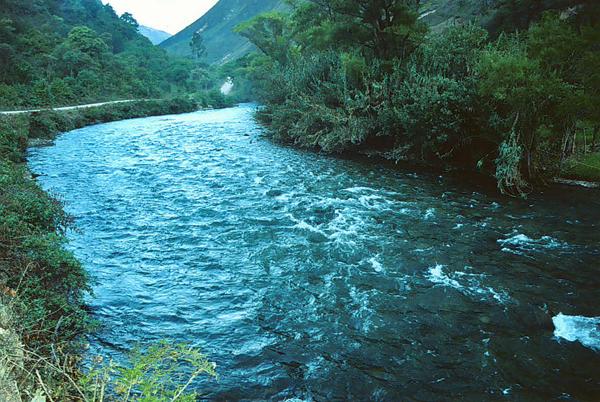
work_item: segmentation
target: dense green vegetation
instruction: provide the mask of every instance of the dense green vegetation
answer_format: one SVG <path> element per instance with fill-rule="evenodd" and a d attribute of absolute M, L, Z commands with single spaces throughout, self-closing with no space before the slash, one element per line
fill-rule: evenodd
<path fill-rule="evenodd" d="M 138 24 L 129 13 L 119 17 L 109 5 L 104 5 L 98 0 L 0 0 L 0 108 L 5 108 L 77 104 L 115 99 L 156 98 L 166 95 L 193 93 L 206 90 L 194 79 L 196 63 L 189 59 L 179 59 L 168 56 L 165 51 L 152 45 L 149 40 L 138 33 Z"/>
<path fill-rule="evenodd" d="M 80 333 L 86 326 L 85 314 L 82 309 L 82 295 L 87 289 L 87 276 L 77 261 L 63 247 L 65 240 L 64 234 L 69 221 L 63 212 L 59 202 L 43 192 L 28 176 L 26 168 L 22 163 L 24 148 L 27 143 L 30 129 L 37 129 L 40 120 L 29 120 L 29 116 L 3 117 L 0 122 L 0 282 L 5 289 L 11 289 L 18 296 L 17 311 L 22 314 L 21 324 L 28 342 L 37 348 L 47 346 L 44 340 L 58 332 L 62 338 L 70 339 Z"/>
<path fill-rule="evenodd" d="M 563 12 L 543 11 L 561 2 L 533 7 L 526 1 L 500 2 L 493 17 L 494 26 L 505 29 L 506 17 L 529 9 L 527 30 L 490 33 L 479 25 L 455 23 L 442 30 L 430 31 L 419 15 L 419 0 L 314 0 L 293 2 L 292 14 L 267 13 L 239 26 L 238 30 L 261 50 L 244 73 L 252 79 L 255 90 L 265 106 L 259 116 L 271 129 L 275 139 L 329 152 L 374 151 L 396 160 L 409 160 L 479 170 L 495 176 L 502 191 L 515 194 L 526 192 L 530 183 L 543 181 L 559 173 L 574 155 L 597 151 L 597 141 L 586 140 L 597 134 L 600 124 L 600 48 L 599 6 L 590 0 Z"/>
<path fill-rule="evenodd" d="M 201 376 L 217 377 L 215 364 L 211 362 L 197 349 L 186 344 L 173 344 L 167 341 L 163 341 L 144 350 L 136 348 L 131 352 L 129 365 L 118 365 L 112 362 L 97 361 L 95 365 L 80 381 L 82 399 L 88 402 L 121 401 L 182 402 L 193 402 L 200 399 L 200 394 L 196 391 L 188 391 L 195 379 Z"/>

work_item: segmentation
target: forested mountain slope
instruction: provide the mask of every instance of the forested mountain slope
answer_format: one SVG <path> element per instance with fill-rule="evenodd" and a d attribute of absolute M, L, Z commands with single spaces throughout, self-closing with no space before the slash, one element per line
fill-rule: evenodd
<path fill-rule="evenodd" d="M 247 39 L 234 32 L 234 28 L 239 24 L 248 20 L 264 12 L 285 9 L 285 0 L 221 0 L 206 14 L 182 31 L 162 43 L 162 47 L 172 54 L 182 56 L 191 56 L 190 40 L 195 32 L 201 32 L 206 48 L 205 60 L 210 63 L 231 61 L 244 55 L 254 48 Z"/>
<path fill-rule="evenodd" d="M 185 60 L 174 60 L 161 49 L 154 46 L 147 39 L 137 32 L 138 24 L 130 15 L 117 16 L 110 5 L 104 5 L 98 0 L 0 0 L 0 107 L 35 106 L 82 103 L 121 98 L 144 97 L 155 97 L 185 85 L 193 63 Z"/>

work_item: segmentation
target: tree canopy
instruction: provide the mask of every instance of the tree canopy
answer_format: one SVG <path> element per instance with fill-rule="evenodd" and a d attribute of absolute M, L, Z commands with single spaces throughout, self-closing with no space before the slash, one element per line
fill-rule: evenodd
<path fill-rule="evenodd" d="M 2 0 L 0 11 L 0 107 L 8 108 L 67 104 L 121 98 L 155 97 L 171 93 L 194 92 L 197 88 L 190 74 L 195 65 L 189 60 L 169 57 L 164 50 L 154 46 L 137 32 L 138 24 L 131 14 L 126 13 L 119 17 L 109 5 L 104 5 L 98 0 Z"/>

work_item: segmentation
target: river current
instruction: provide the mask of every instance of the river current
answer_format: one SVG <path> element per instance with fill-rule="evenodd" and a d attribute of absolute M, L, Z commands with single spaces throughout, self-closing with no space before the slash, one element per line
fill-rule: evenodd
<path fill-rule="evenodd" d="M 199 390 L 210 400 L 372 400 L 376 401 L 511 400 L 600 400 L 600 192 L 567 188 L 551 189 L 527 200 L 509 199 L 449 177 L 358 160 L 342 159 L 280 146 L 269 141 L 253 118 L 254 105 L 242 105 L 235 108 L 182 115 L 146 118 L 93 126 L 60 135 L 52 146 L 29 149 L 29 163 L 43 187 L 63 200 L 77 227 L 69 233 L 70 247 L 94 278 L 94 296 L 89 298 L 90 309 L 102 326 L 90 339 L 91 353 L 122 358 L 131 347 L 165 339 L 190 342 L 202 349 L 217 366 L 219 380 L 201 380 Z"/>

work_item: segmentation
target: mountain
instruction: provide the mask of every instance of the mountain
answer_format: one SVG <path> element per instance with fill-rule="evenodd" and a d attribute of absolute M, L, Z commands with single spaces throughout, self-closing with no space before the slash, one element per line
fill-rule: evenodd
<path fill-rule="evenodd" d="M 100 0 L 0 0 L 0 107 L 28 107 L 82 103 L 103 100 L 158 97 L 185 85 L 192 63 L 171 57 L 162 49 L 153 45 L 137 31 L 137 23 L 126 15 L 119 17 L 110 5 L 103 5 Z"/>
<path fill-rule="evenodd" d="M 173 35 L 166 32 L 142 25 L 138 27 L 138 32 L 149 39 L 155 46 L 159 44 L 167 39 Z"/>
<path fill-rule="evenodd" d="M 202 17 L 180 32 L 159 45 L 172 54 L 180 56 L 191 56 L 190 42 L 194 33 L 198 31 L 202 33 L 207 50 L 206 61 L 210 63 L 222 63 L 239 58 L 254 48 L 247 40 L 232 31 L 239 24 L 248 20 L 261 13 L 274 10 L 285 9 L 284 0 L 221 0 Z"/>

